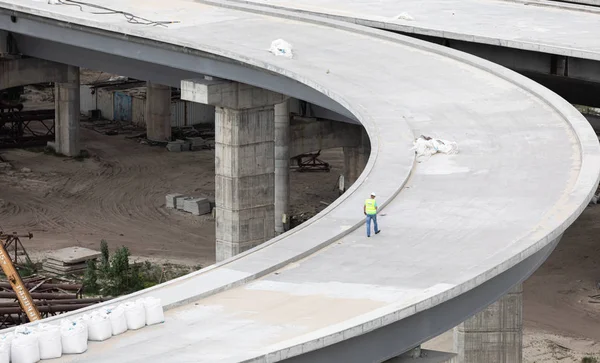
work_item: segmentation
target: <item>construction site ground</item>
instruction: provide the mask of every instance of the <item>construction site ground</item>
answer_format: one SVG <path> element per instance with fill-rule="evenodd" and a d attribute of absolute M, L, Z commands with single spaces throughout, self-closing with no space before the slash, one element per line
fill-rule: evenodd
<path fill-rule="evenodd" d="M 35 238 L 23 241 L 35 261 L 43 260 L 46 251 L 71 246 L 82 246 L 98 250 L 102 239 L 106 240 L 112 249 L 125 245 L 139 258 L 161 263 L 189 266 L 206 266 L 214 262 L 215 225 L 212 216 L 196 216 L 165 208 L 165 194 L 176 192 L 201 196 L 214 196 L 214 150 L 174 153 L 169 152 L 163 147 L 146 145 L 120 135 L 110 136 L 91 130 L 88 123 L 81 129 L 82 145 L 90 154 L 89 158 L 78 160 L 43 153 L 42 148 L 26 150 L 21 149 L 1 150 L 0 156 L 9 163 L 0 168 L 0 228 L 6 232 L 32 232 Z M 524 304 L 525 331 L 524 342 L 525 362 L 580 362 L 583 356 L 600 356 L 600 306 L 587 297 L 598 293 L 600 245 L 596 241 L 600 227 L 596 222 L 600 217 L 600 205 L 594 205 L 587 208 L 581 217 L 565 234 L 557 249 L 543 266 L 525 283 Z M 337 181 L 343 167 L 343 155 L 340 149 L 323 151 L 322 159 L 332 165 L 332 172 L 291 172 L 291 214 L 303 220 L 323 209 L 338 196 Z M 452 335 L 445 334 L 427 345 L 444 350 L 452 350 Z"/>

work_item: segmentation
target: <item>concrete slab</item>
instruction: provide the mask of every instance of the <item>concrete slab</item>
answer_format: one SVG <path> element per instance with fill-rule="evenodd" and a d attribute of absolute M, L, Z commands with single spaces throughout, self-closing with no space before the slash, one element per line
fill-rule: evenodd
<path fill-rule="evenodd" d="M 179 152 L 183 151 L 183 143 L 181 142 L 169 142 L 166 147 L 168 151 L 173 152 Z"/>
<path fill-rule="evenodd" d="M 186 196 L 180 193 L 172 193 L 166 195 L 166 207 L 170 209 L 175 209 L 177 204 L 177 199 L 183 198 Z"/>
<path fill-rule="evenodd" d="M 189 200 L 193 199 L 193 197 L 188 196 L 184 196 L 182 197 L 176 198 L 176 202 L 175 200 L 176 205 L 175 206 L 177 210 L 185 211 L 185 203 L 188 199 Z"/>
<path fill-rule="evenodd" d="M 184 200 L 184 211 L 192 214 L 197 216 L 207 214 L 211 212 L 211 208 L 208 199 L 204 198 L 192 198 Z"/>
<path fill-rule="evenodd" d="M 46 255 L 47 259 L 56 261 L 65 265 L 75 264 L 97 258 L 101 256 L 101 252 L 90 249 L 83 247 L 75 246 L 61 249 L 50 252 Z"/>

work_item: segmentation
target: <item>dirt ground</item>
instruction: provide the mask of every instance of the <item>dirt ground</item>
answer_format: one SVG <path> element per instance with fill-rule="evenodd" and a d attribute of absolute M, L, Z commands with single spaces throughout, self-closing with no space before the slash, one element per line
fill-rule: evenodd
<path fill-rule="evenodd" d="M 166 258 L 175 263 L 206 266 L 214 262 L 215 225 L 212 216 L 196 216 L 165 208 L 165 194 L 176 192 L 200 196 L 214 196 L 214 150 L 206 150 L 171 154 L 163 147 L 152 147 L 118 136 L 107 136 L 82 127 L 83 147 L 93 156 L 82 161 L 45 154 L 40 151 L 16 149 L 0 151 L 0 155 L 11 164 L 13 168 L 0 170 L 0 227 L 5 231 L 33 232 L 35 238 L 24 243 L 29 251 L 36 252 L 76 245 L 98 249 L 100 240 L 107 239 L 110 248 L 126 245 L 134 255 L 162 259 Z M 314 213 L 326 208 L 320 201 L 331 202 L 337 197 L 336 186 L 343 159 L 340 149 L 324 153 L 325 159 L 335 165 L 330 173 L 303 173 L 291 172 L 291 214 Z"/>

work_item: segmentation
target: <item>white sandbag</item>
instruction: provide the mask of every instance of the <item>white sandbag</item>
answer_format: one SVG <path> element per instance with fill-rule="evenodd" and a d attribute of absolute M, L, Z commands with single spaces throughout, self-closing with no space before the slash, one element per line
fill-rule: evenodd
<path fill-rule="evenodd" d="M 0 337 L 0 344 L 4 345 L 7 351 L 8 351 L 7 354 L 10 361 L 11 344 L 15 337 L 14 332 L 9 332 L 11 333 L 1 334 Z M 0 362 L 2 362 L 1 359 Z"/>
<path fill-rule="evenodd" d="M 112 327 L 111 322 L 107 314 L 103 312 L 99 311 L 95 311 L 87 321 L 88 331 L 88 340 L 93 341 L 103 341 L 109 339 L 112 335 Z"/>
<path fill-rule="evenodd" d="M 146 320 L 146 325 L 152 325 L 162 323 L 164 322 L 164 312 L 162 304 L 160 299 L 152 297 L 149 297 L 143 300 L 145 310 Z"/>
<path fill-rule="evenodd" d="M 49 359 L 58 358 L 62 356 L 62 345 L 60 329 L 58 326 L 54 325 L 40 323 L 37 330 L 39 345 L 40 359 Z"/>
<path fill-rule="evenodd" d="M 125 311 L 125 315 L 127 323 L 128 330 L 136 330 L 144 327 L 146 323 L 145 310 L 143 302 L 141 300 L 137 300 L 134 302 L 128 302 L 123 305 Z"/>
<path fill-rule="evenodd" d="M 122 306 L 114 307 L 116 306 L 108 306 L 101 311 L 108 315 L 111 325 L 112 334 L 113 336 L 121 334 L 125 332 L 128 328 L 124 310 Z"/>
<path fill-rule="evenodd" d="M 10 363 L 10 346 L 11 342 L 2 341 L 1 343 L 0 341 L 0 363 Z"/>
<path fill-rule="evenodd" d="M 79 319 L 72 321 L 68 319 L 64 319 L 61 323 L 61 327 L 60 329 L 63 354 L 80 354 L 86 352 L 88 345 L 87 336 L 88 334 L 86 325 L 83 319 Z"/>
<path fill-rule="evenodd" d="M 282 39 L 277 39 L 272 42 L 270 47 L 269 50 L 270 52 L 277 56 L 282 56 L 288 58 L 293 58 L 293 54 L 292 45 Z"/>
<path fill-rule="evenodd" d="M 40 361 L 40 356 L 38 336 L 36 332 L 26 327 L 19 327 L 15 329 L 15 336 L 11 343 L 11 361 L 14 363 L 35 363 Z"/>

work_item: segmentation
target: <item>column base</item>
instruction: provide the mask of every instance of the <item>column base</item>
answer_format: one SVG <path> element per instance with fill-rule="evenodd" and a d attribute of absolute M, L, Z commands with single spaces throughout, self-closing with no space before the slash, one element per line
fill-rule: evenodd
<path fill-rule="evenodd" d="M 468 319 L 454 329 L 454 345 L 457 356 L 456 363 L 522 363 L 522 285 L 518 285 L 497 301 L 481 312 Z"/>

